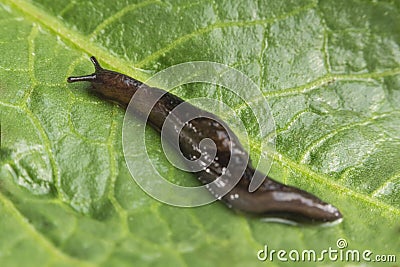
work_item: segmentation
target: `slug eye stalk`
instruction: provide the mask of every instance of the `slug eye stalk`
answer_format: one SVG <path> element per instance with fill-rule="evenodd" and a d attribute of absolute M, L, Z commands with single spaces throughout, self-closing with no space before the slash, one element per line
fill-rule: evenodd
<path fill-rule="evenodd" d="M 96 58 L 93 55 L 90 59 L 94 66 L 96 72 L 92 74 L 88 75 L 80 76 L 76 76 L 68 77 L 67 80 L 68 83 L 78 82 L 82 81 L 86 81 L 90 82 L 96 80 L 97 78 L 97 73 L 103 70 Z"/>

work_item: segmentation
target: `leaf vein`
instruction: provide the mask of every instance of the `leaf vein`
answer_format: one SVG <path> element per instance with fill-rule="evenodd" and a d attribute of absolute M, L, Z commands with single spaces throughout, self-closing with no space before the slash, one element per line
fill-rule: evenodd
<path fill-rule="evenodd" d="M 281 16 L 273 18 L 256 20 L 240 21 L 218 21 L 212 24 L 194 31 L 185 35 L 179 37 L 170 43 L 166 46 L 154 52 L 145 58 L 135 64 L 140 68 L 151 62 L 155 60 L 178 45 L 183 43 L 189 40 L 194 37 L 207 33 L 213 30 L 218 29 L 229 27 L 249 27 L 258 25 L 265 26 L 270 23 L 274 23 L 281 20 L 287 19 L 287 18 L 308 10 L 315 6 L 315 3 L 313 3 L 294 10 Z"/>
<path fill-rule="evenodd" d="M 0 200 L 11 215 L 15 217 L 15 221 L 19 223 L 24 230 L 39 244 L 44 248 L 51 253 L 56 257 L 60 258 L 69 262 L 86 266 L 95 266 L 88 262 L 82 260 L 78 260 L 66 254 L 60 250 L 56 247 L 44 236 L 40 232 L 39 233 L 35 227 L 28 223 L 28 221 L 20 212 L 14 205 L 11 201 L 6 198 L 1 192 L 0 195 Z"/>
<path fill-rule="evenodd" d="M 105 28 L 111 24 L 115 21 L 123 16 L 127 13 L 153 4 L 165 5 L 166 4 L 158 0 L 147 0 L 149 1 L 145 1 L 138 3 L 140 4 L 134 4 L 128 5 L 123 8 L 119 11 L 111 16 L 107 18 L 95 28 L 89 37 L 92 40 Z"/>

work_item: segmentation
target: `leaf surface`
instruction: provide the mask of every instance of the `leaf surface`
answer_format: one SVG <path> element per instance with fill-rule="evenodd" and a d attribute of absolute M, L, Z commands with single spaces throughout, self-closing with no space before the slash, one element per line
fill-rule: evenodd
<path fill-rule="evenodd" d="M 371 250 L 373 255 L 390 254 L 400 259 L 400 106 L 400 4 L 394 1 L 188 1 L 59 1 L 4 1 L 0 2 L 0 110 L 1 122 L 0 209 L 0 266 L 258 266 L 268 263 L 257 260 L 257 252 L 267 244 L 269 249 L 308 250 L 338 249 L 336 243 L 341 237 L 347 241 L 348 249 Z M 342 224 L 332 227 L 296 227 L 262 222 L 233 212 L 219 202 L 198 208 L 177 208 L 160 203 L 145 194 L 130 176 L 122 151 L 121 131 L 124 111 L 117 106 L 106 102 L 89 93 L 87 84 L 66 85 L 67 76 L 92 73 L 89 55 L 95 55 L 105 66 L 143 81 L 154 73 L 179 63 L 198 60 L 219 62 L 238 69 L 250 77 L 260 88 L 271 106 L 277 129 L 277 151 L 273 153 L 274 162 L 270 174 L 274 179 L 299 187 L 316 195 L 339 208 L 345 217 Z M 242 105 L 223 89 L 197 86 L 179 88 L 173 92 L 185 99 L 202 96 L 221 100 L 231 105 L 245 121 L 251 137 L 251 154 L 255 157 L 261 153 L 257 145 L 255 121 L 247 107 Z M 159 171 L 177 183 L 196 182 L 191 175 L 178 171 L 161 156 L 159 136 L 149 129 L 148 150 Z M 366 266 L 377 262 L 350 262 L 326 259 L 319 262 L 310 262 L 308 266 Z M 275 259 L 268 266 L 283 266 L 289 264 Z"/>

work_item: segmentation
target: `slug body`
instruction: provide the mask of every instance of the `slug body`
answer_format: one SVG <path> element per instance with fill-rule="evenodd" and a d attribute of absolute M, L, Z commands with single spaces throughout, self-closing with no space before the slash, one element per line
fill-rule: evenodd
<path fill-rule="evenodd" d="M 136 92 L 140 89 L 139 100 L 135 95 L 134 111 L 138 116 L 143 115 L 145 109 L 154 99 L 158 99 L 152 109 L 147 119 L 147 123 L 160 133 L 166 120 L 177 124 L 187 121 L 179 132 L 171 130 L 165 134 L 173 136 L 179 133 L 179 146 L 175 149 L 179 149 L 187 160 L 204 159 L 199 163 L 204 163 L 204 169 L 193 173 L 206 185 L 224 174 L 229 161 L 234 166 L 229 170 L 235 173 L 235 166 L 245 163 L 244 171 L 239 181 L 226 195 L 218 195 L 218 187 L 208 188 L 210 192 L 227 204 L 231 208 L 260 217 L 269 217 L 303 223 L 314 223 L 335 222 L 342 218 L 341 213 L 333 206 L 324 202 L 315 196 L 300 189 L 277 182 L 254 169 L 251 164 L 248 153 L 244 150 L 238 139 L 225 123 L 216 116 L 187 103 L 181 112 L 172 112 L 176 107 L 185 102 L 180 98 L 161 89 L 149 87 L 138 81 L 128 76 L 102 68 L 94 57 L 90 58 L 95 67 L 95 73 L 85 76 L 69 77 L 67 82 L 89 81 L 92 85 L 93 91 L 105 99 L 115 101 L 125 108 L 128 106 L 129 102 Z M 208 150 L 207 146 L 200 142 L 206 138 L 211 139 L 217 147 L 216 156 L 209 160 L 207 156 Z M 260 187 L 255 192 L 249 192 L 248 187 L 253 176 L 266 178 Z M 195 115 L 195 119 L 189 120 L 186 119 Z M 229 179 L 225 179 L 223 183 L 230 183 Z"/>

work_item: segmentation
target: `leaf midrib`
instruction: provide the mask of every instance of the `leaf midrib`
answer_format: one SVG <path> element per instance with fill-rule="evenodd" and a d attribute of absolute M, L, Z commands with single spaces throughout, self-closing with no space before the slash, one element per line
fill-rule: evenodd
<path fill-rule="evenodd" d="M 132 63 L 120 58 L 113 56 L 91 42 L 89 38 L 75 31 L 70 30 L 59 20 L 45 12 L 43 10 L 28 2 L 20 0 L 15 1 L 5 0 L 9 5 L 23 13 L 26 17 L 30 17 L 34 21 L 42 25 L 76 47 L 88 54 L 98 56 L 108 65 L 139 80 L 143 81 L 147 79 L 148 75 L 138 69 L 127 67 L 133 65 Z M 323 175 L 315 172 L 305 165 L 302 165 L 277 152 L 270 153 L 275 161 L 280 162 L 281 166 L 288 166 L 316 182 L 321 182 L 325 185 L 330 187 L 335 190 L 348 194 L 365 202 L 380 208 L 386 209 L 391 212 L 400 215 L 400 209 L 392 206 L 382 201 L 357 192 L 342 185 L 334 182 Z M 348 75 L 344 74 L 338 75 L 329 74 L 317 79 L 317 80 L 299 87 L 289 88 L 272 93 L 273 96 L 297 93 L 308 88 L 312 90 L 317 85 L 321 83 L 325 83 L 335 78 L 341 79 L 362 78 L 375 78 L 390 75 L 394 75 L 400 73 L 400 68 L 379 73 L 372 73 L 354 74 Z M 253 150 L 260 153 L 258 146 L 250 144 Z"/>

